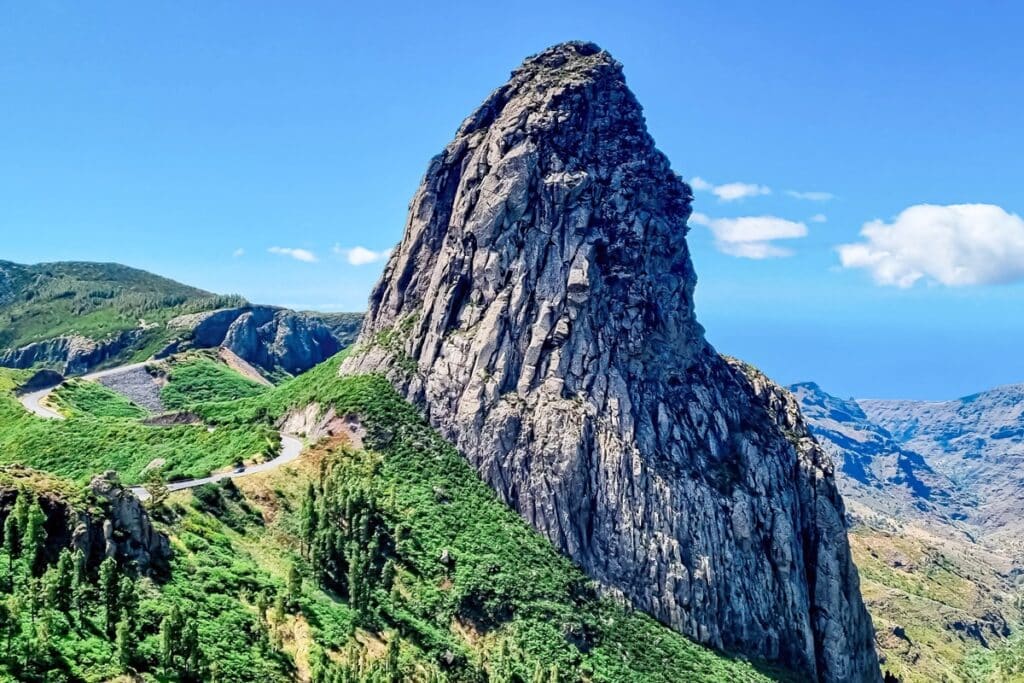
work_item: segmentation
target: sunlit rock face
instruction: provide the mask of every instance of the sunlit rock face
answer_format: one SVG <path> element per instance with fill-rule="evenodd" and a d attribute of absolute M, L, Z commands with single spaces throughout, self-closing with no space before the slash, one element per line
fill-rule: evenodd
<path fill-rule="evenodd" d="M 703 643 L 780 663 L 821 681 L 880 681 L 869 618 L 862 603 L 830 460 L 809 436 L 793 397 L 747 365 L 723 358 L 706 342 L 692 305 L 696 278 L 685 239 L 692 195 L 648 134 L 641 108 L 626 85 L 620 64 L 594 44 L 567 42 L 530 58 L 463 123 L 454 140 L 432 161 L 410 208 L 406 232 L 373 293 L 357 351 L 343 363 L 342 373 L 383 372 L 469 460 L 500 497 L 601 583 L 669 625 Z"/>

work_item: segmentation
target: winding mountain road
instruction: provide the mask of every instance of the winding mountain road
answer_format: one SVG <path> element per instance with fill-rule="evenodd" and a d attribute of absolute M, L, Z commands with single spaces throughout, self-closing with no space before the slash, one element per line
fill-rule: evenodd
<path fill-rule="evenodd" d="M 50 388 L 27 393 L 19 396 L 18 399 L 27 410 L 40 417 L 48 419 L 64 419 L 63 415 L 43 405 L 42 402 L 56 387 L 50 387 Z"/>
<path fill-rule="evenodd" d="M 279 454 L 271 460 L 200 478 L 170 482 L 166 486 L 170 492 L 197 487 L 209 483 L 214 483 L 224 479 L 231 479 L 273 470 L 280 466 L 296 460 L 302 452 L 303 442 L 295 435 L 280 432 L 281 446 Z M 64 415 L 43 405 L 43 401 L 61 384 L 49 388 L 23 394 L 17 398 L 27 410 L 40 417 L 48 419 L 65 419 Z M 145 366 L 148 362 L 141 362 L 100 371 L 81 376 L 83 380 L 94 381 L 102 377 L 129 371 Z M 145 501 L 152 496 L 144 486 L 133 486 L 128 489 L 140 500 Z"/>
<path fill-rule="evenodd" d="M 271 460 L 225 472 L 218 473 L 202 478 L 170 482 L 166 484 L 166 488 L 171 492 L 200 486 L 209 483 L 215 483 L 223 479 L 231 479 L 273 470 L 280 466 L 298 459 L 303 447 L 302 441 L 294 435 L 280 433 L 281 447 L 279 454 Z M 139 500 L 144 501 L 151 497 L 150 492 L 143 486 L 129 487 Z"/>

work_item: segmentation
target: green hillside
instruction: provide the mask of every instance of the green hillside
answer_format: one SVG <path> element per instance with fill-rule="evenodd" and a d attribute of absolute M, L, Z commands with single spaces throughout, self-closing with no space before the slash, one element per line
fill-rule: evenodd
<path fill-rule="evenodd" d="M 340 356 L 274 388 L 249 387 L 207 357 L 193 357 L 170 370 L 177 397 L 206 424 L 149 428 L 128 403 L 78 382 L 58 391 L 56 401 L 69 418 L 53 422 L 26 414 L 9 392 L 27 373 L 5 372 L 0 400 L 0 461 L 22 462 L 84 482 L 90 474 L 113 466 L 135 478 L 149 458 L 168 457 L 167 471 L 213 466 L 206 454 L 220 442 L 222 462 L 233 440 L 262 439 L 285 414 L 312 404 L 332 408 L 356 430 L 313 443 L 296 463 L 268 472 L 160 497 L 151 506 L 151 513 L 171 539 L 174 555 L 168 577 L 135 585 L 142 600 L 131 642 L 118 642 L 116 624 L 104 632 L 102 603 L 85 601 L 85 619 L 66 617 L 40 593 L 38 609 L 56 628 L 40 646 L 25 610 L 12 630 L 14 655 L 0 658 L 7 671 L 36 672 L 23 680 L 49 680 L 41 673 L 57 661 L 67 680 L 101 681 L 128 672 L 153 681 L 414 681 L 582 682 L 587 681 L 764 681 L 785 679 L 783 674 L 709 650 L 600 594 L 592 582 L 497 498 L 461 458 L 378 376 L 338 378 Z M 161 635 L 172 626 L 189 637 L 177 649 Z M 26 576 L 17 599 L 29 605 L 36 585 Z M 213 399 L 245 395 L 234 400 L 188 401 L 188 388 Z"/>
<path fill-rule="evenodd" d="M 76 334 L 92 339 L 102 339 L 121 331 L 161 322 L 181 314 L 244 304 L 244 300 L 236 296 L 219 296 L 140 270 L 117 264 L 72 262 L 26 265 L 0 261 L 0 349 L 13 348 L 63 335 Z"/>

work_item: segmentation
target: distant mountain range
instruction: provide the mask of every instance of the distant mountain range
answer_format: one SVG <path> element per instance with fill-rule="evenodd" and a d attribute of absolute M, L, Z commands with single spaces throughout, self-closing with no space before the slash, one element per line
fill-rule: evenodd
<path fill-rule="evenodd" d="M 25 265 L 0 260 L 0 366 L 19 368 L 50 368 L 66 374 L 82 374 L 96 368 L 130 362 L 190 348 L 225 346 L 270 376 L 303 372 L 352 342 L 363 317 L 357 313 L 317 314 L 251 304 L 238 295 L 217 295 L 144 271 L 113 263 L 65 262 Z"/>
<path fill-rule="evenodd" d="M 1008 385 L 947 402 L 839 399 L 811 381 L 791 386 L 811 431 L 836 462 L 837 481 L 853 524 L 850 537 L 862 579 L 862 588 L 878 630 L 878 645 L 889 666 L 907 679 L 975 680 L 961 669 L 961 661 L 1007 644 L 1022 616 L 1020 582 L 1024 575 L 1022 551 L 1024 478 L 1024 385 Z"/>

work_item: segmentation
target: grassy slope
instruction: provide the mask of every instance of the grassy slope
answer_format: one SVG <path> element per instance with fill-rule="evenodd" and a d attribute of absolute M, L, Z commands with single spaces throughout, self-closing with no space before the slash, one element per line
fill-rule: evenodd
<path fill-rule="evenodd" d="M 1002 613 L 1011 625 L 1020 622 L 1022 614 L 1018 598 L 1008 591 L 999 571 L 971 544 L 958 545 L 909 528 L 899 532 L 885 532 L 859 525 L 850 532 L 851 548 L 860 572 L 862 591 L 876 627 L 879 650 L 887 658 L 883 667 L 899 676 L 906 683 L 925 683 L 936 680 L 956 682 L 1024 680 L 1024 676 L 1016 679 L 995 677 L 989 673 L 1013 658 L 1013 647 L 1008 649 L 1000 636 L 985 628 L 980 629 L 991 650 L 969 634 L 968 628 L 987 614 Z"/>
<path fill-rule="evenodd" d="M 26 266 L 0 261 L 0 348 L 15 348 L 34 342 L 68 334 L 77 334 L 94 339 L 102 339 L 121 331 L 139 327 L 142 321 L 158 325 L 143 343 L 158 346 L 160 339 L 160 324 L 177 315 L 243 303 L 239 297 L 222 297 L 143 271 L 116 264 L 65 262 Z"/>
<path fill-rule="evenodd" d="M 207 405 L 201 409 L 208 419 L 227 425 L 274 418 L 308 404 L 333 405 L 340 414 L 358 414 L 367 429 L 372 455 L 342 451 L 333 456 L 349 477 L 383 505 L 392 524 L 402 525 L 410 536 L 409 550 L 393 558 L 398 564 L 403 597 L 378 596 L 385 626 L 403 630 L 411 657 L 433 664 L 444 651 L 465 652 L 469 660 L 488 660 L 504 649 L 515 653 L 526 678 L 536 663 L 557 664 L 567 680 L 638 681 L 723 680 L 771 680 L 751 666 L 700 647 L 642 614 L 631 612 L 595 595 L 585 576 L 497 499 L 454 449 L 426 426 L 416 412 L 379 377 L 337 378 L 338 357 L 262 396 L 230 404 Z M 301 477 L 288 487 L 271 479 L 267 484 L 284 513 L 276 517 L 275 533 L 264 536 L 295 548 L 294 532 L 303 483 Z M 449 573 L 438 560 L 445 549 L 455 560 L 457 570 Z M 487 605 L 488 619 L 479 620 L 478 606 Z M 238 482 L 243 489 L 252 484 L 243 479 Z M 268 497 L 266 489 L 252 494 Z"/>
<path fill-rule="evenodd" d="M 76 416 L 90 416 L 100 418 L 143 418 L 148 415 L 147 411 L 124 397 L 99 383 L 74 379 L 59 387 L 52 395 L 52 402 L 62 414 Z"/>
<path fill-rule="evenodd" d="M 199 476 L 239 460 L 257 458 L 276 452 L 279 442 L 275 429 L 265 424 L 224 426 L 211 432 L 201 425 L 184 425 L 169 427 L 148 427 L 131 416 L 112 417 L 111 413 L 132 412 L 117 395 L 96 385 L 85 387 L 74 385 L 58 392 L 61 404 L 68 407 L 68 419 L 60 421 L 42 419 L 29 414 L 17 401 L 12 392 L 18 383 L 26 379 L 29 373 L 0 369 L 0 464 L 19 463 L 81 481 L 107 469 L 116 469 L 126 482 L 137 482 L 148 464 L 159 457 L 166 461 L 164 472 L 168 479 Z"/>
<path fill-rule="evenodd" d="M 171 363 L 167 375 L 167 383 L 161 392 L 161 399 L 168 410 L 185 410 L 198 403 L 236 400 L 255 396 L 265 391 L 267 387 L 241 375 L 217 360 L 213 354 L 199 352 Z"/>

